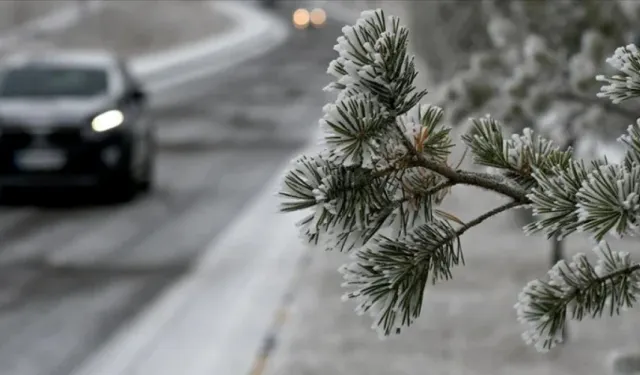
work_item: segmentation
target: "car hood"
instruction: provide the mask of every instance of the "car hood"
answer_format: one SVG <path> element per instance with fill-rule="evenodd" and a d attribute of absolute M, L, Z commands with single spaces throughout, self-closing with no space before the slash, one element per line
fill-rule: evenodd
<path fill-rule="evenodd" d="M 5 123 L 28 126 L 49 126 L 57 123 L 60 124 L 71 125 L 87 121 L 90 117 L 110 108 L 112 101 L 107 98 L 94 98 L 90 99 L 39 99 L 35 100 L 31 99 L 4 99 L 0 100 L 0 123 Z"/>

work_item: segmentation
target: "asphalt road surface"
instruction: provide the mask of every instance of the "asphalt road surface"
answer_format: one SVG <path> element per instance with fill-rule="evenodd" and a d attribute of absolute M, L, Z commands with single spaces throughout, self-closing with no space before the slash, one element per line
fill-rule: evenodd
<path fill-rule="evenodd" d="M 181 275 L 188 271 L 196 257 L 216 235 L 220 233 L 246 203 L 308 139 L 327 97 L 321 89 L 328 81 L 326 66 L 336 53 L 331 49 L 339 32 L 338 25 L 330 23 L 326 28 L 295 31 L 284 45 L 256 60 L 245 63 L 220 75 L 175 88 L 181 95 L 181 101 L 153 110 L 158 118 L 160 149 L 157 165 L 157 187 L 152 194 L 118 206 L 102 204 L 98 198 L 85 201 L 58 195 L 24 197 L 19 203 L 0 205 L 0 373 L 8 375 L 67 375 L 103 343 L 122 324 L 131 318 Z M 290 8 L 277 11 L 284 17 L 290 18 Z"/>

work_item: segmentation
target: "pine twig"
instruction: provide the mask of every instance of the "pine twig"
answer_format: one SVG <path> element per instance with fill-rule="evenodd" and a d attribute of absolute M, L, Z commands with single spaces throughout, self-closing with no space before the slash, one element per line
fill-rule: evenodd
<path fill-rule="evenodd" d="M 487 174 L 460 170 L 455 170 L 448 166 L 428 159 L 418 154 L 415 161 L 416 166 L 420 166 L 437 173 L 448 179 L 451 183 L 456 184 L 472 185 L 499 193 L 515 200 L 521 205 L 530 203 L 530 200 L 527 198 L 525 190 L 500 181 L 493 176 Z"/>
<path fill-rule="evenodd" d="M 587 287 L 588 288 L 592 287 L 595 284 L 604 282 L 615 278 L 619 276 L 629 275 L 637 271 L 640 271 L 640 264 L 636 264 L 628 268 L 619 270 L 598 278 Z"/>
<path fill-rule="evenodd" d="M 398 134 L 404 145 L 410 153 L 410 166 L 421 167 L 425 168 L 443 176 L 454 185 L 459 184 L 475 186 L 496 192 L 513 199 L 521 204 L 526 204 L 530 203 L 525 190 L 500 181 L 494 176 L 488 174 L 454 169 L 447 165 L 430 159 L 419 153 L 411 143 L 404 135 L 397 125 L 392 127 Z"/>
<path fill-rule="evenodd" d="M 565 295 L 563 299 L 562 298 L 562 303 L 557 306 L 556 310 L 566 309 L 567 305 L 586 290 L 588 290 L 596 286 L 609 281 L 616 278 L 620 276 L 627 276 L 632 274 L 635 272 L 640 271 L 640 264 L 635 264 L 633 266 L 610 273 L 600 277 L 594 279 L 588 284 L 583 287 L 585 288 L 574 288 L 572 292 Z M 551 314 L 555 313 L 554 310 Z"/>
<path fill-rule="evenodd" d="M 480 224 L 486 220 L 492 217 L 510 209 L 523 205 L 523 202 L 513 201 L 512 202 L 502 205 L 491 210 L 485 213 L 466 223 L 456 230 L 455 236 L 449 236 L 444 239 L 435 245 L 434 248 L 437 248 L 452 240 L 461 236 L 468 230 Z"/>
<path fill-rule="evenodd" d="M 512 202 L 502 205 L 491 210 L 483 214 L 468 222 L 456 231 L 457 235 L 460 236 L 470 229 L 480 224 L 486 220 L 494 216 L 510 209 L 515 208 L 524 204 L 524 203 L 517 201 L 512 201 Z"/>
<path fill-rule="evenodd" d="M 421 195 L 433 195 L 438 192 L 445 189 L 453 186 L 457 184 L 456 183 L 450 180 L 445 180 L 447 181 L 442 182 L 435 186 L 426 190 L 426 191 L 422 192 Z"/>

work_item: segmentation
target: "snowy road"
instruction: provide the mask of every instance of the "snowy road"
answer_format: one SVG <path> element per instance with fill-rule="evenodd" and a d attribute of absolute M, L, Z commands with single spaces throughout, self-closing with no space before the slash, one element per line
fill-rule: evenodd
<path fill-rule="evenodd" d="M 109 338 L 113 332 L 192 266 L 192 261 L 216 235 L 220 233 L 249 198 L 258 192 L 284 162 L 307 141 L 326 97 L 321 89 L 328 81 L 325 72 L 327 64 L 334 55 L 332 48 L 340 28 L 331 24 L 325 29 L 296 31 L 284 45 L 256 60 L 245 63 L 221 75 L 176 87 L 173 93 L 180 93 L 180 101 L 154 110 L 159 125 L 160 151 L 157 167 L 158 186 L 151 195 L 125 205 L 111 206 L 84 201 L 69 207 L 71 201 L 44 202 L 45 206 L 0 206 L 0 358 L 0 373 L 10 375 L 67 375 Z M 291 9 L 281 9 L 282 16 L 289 18 Z"/>

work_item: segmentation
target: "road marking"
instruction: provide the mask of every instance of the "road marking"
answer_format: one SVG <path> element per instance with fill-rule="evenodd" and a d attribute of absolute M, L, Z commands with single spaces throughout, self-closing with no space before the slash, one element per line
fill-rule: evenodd
<path fill-rule="evenodd" d="M 248 375 L 262 375 L 267 367 L 270 357 L 278 348 L 280 335 L 285 325 L 290 314 L 291 308 L 295 300 L 297 290 L 301 284 L 302 276 L 310 264 L 311 260 L 311 249 L 306 249 L 306 253 L 300 257 L 299 261 L 296 265 L 294 279 L 290 281 L 288 289 L 283 298 L 280 306 L 275 313 L 271 327 L 263 340 L 261 348 L 254 359 L 252 369 Z"/>

